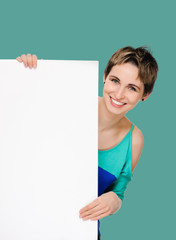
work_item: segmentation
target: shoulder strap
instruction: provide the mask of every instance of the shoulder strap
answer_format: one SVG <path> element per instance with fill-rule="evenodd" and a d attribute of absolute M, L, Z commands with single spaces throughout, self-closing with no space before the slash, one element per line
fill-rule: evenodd
<path fill-rule="evenodd" d="M 128 151 L 129 155 L 128 154 L 129 158 L 128 156 L 129 166 L 129 168 L 130 170 L 129 169 L 131 177 L 133 176 L 132 169 L 132 158 L 131 160 L 132 155 L 131 157 L 132 151 L 132 131 L 134 127 L 134 124 L 132 124 L 130 132 L 129 141 L 129 153 Z"/>
<path fill-rule="evenodd" d="M 134 124 L 132 124 L 130 131 L 131 133 L 134 127 Z"/>

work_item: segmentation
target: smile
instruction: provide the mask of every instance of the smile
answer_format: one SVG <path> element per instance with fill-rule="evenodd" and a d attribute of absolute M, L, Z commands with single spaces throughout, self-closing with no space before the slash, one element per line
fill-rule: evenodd
<path fill-rule="evenodd" d="M 116 107 L 121 107 L 125 105 L 127 103 L 122 103 L 117 101 L 113 99 L 111 98 L 113 97 L 110 97 L 111 101 L 111 104 Z"/>

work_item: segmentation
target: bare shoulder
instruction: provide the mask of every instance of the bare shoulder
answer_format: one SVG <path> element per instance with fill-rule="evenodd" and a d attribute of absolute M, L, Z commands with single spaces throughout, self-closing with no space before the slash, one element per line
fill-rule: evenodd
<path fill-rule="evenodd" d="M 139 159 L 142 152 L 143 147 L 144 143 L 144 138 L 142 133 L 140 129 L 136 126 L 135 125 L 132 133 L 132 171 L 134 170 L 137 164 Z"/>
<path fill-rule="evenodd" d="M 139 143 L 144 142 L 144 138 L 141 130 L 136 126 L 134 126 L 132 134 L 132 145 L 133 143 L 136 144 L 141 144 Z"/>

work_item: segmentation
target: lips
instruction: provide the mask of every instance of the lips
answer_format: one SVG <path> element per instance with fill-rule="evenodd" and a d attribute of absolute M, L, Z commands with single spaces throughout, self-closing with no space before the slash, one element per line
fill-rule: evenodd
<path fill-rule="evenodd" d="M 111 104 L 114 106 L 120 108 L 118 107 L 122 107 L 127 104 L 116 100 L 111 97 L 110 98 Z"/>

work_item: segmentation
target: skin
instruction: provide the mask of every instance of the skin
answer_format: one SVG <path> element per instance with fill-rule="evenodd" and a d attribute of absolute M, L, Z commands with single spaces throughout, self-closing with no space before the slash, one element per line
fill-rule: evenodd
<path fill-rule="evenodd" d="M 122 141 L 122 140 L 130 130 L 132 124 L 129 119 L 126 118 L 125 114 L 136 106 L 138 102 L 142 100 L 142 99 L 146 100 L 150 95 L 143 95 L 144 89 L 144 84 L 140 80 L 138 76 L 138 68 L 130 63 L 125 63 L 120 65 L 115 65 L 111 70 L 107 77 L 103 76 L 104 85 L 103 94 L 103 98 L 99 97 L 99 113 L 98 146 L 99 150 L 106 150 L 112 148 Z M 114 192 L 110 191 L 101 195 L 92 202 L 84 207 L 79 211 L 79 217 L 85 220 L 98 220 L 102 218 L 113 214 L 119 210 L 121 206 L 122 202 L 121 200 Z M 135 125 L 132 134 L 132 171 L 134 171 L 140 157 L 144 143 L 144 139 L 141 131 Z M 25 55 L 24 54 L 17 58 L 17 60 L 22 63 L 23 62 L 25 67 L 33 68 L 37 68 L 37 56 L 29 54 Z M 126 104 L 121 107 L 116 107 L 112 105 L 111 98 L 117 101 Z"/>
<path fill-rule="evenodd" d="M 35 55 L 28 54 L 26 55 L 24 54 L 20 56 L 15 59 L 21 63 L 23 62 L 23 63 L 26 68 L 29 67 L 30 69 L 38 67 L 37 66 L 37 56 Z"/>
<path fill-rule="evenodd" d="M 99 128 L 98 133 L 99 140 L 98 144 L 99 150 L 106 150 L 111 148 L 115 146 L 122 141 L 122 140 L 130 130 L 132 124 L 125 116 L 126 113 L 135 107 L 137 103 L 143 99 L 147 99 L 150 95 L 143 96 L 144 89 L 144 85 L 138 77 L 138 68 L 130 63 L 124 63 L 126 64 L 117 65 L 112 68 L 106 79 L 104 75 L 103 81 L 105 83 L 103 91 L 103 96 L 101 99 L 99 96 Z M 98 220 L 109 215 L 113 214 L 119 210 L 121 206 L 122 202 L 120 198 L 113 192 L 104 193 L 100 196 L 91 203 L 86 206 L 80 210 L 80 217 L 84 220 Z M 142 133 L 139 129 L 135 126 L 132 133 L 132 172 L 136 166 L 141 154 L 143 146 L 144 141 Z M 110 97 L 123 103 L 127 103 L 123 107 L 119 108 L 112 106 L 110 99 Z"/>

